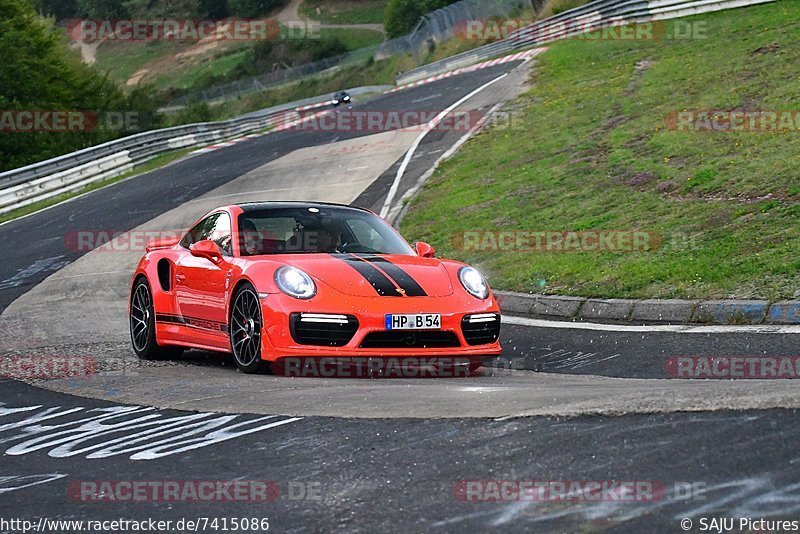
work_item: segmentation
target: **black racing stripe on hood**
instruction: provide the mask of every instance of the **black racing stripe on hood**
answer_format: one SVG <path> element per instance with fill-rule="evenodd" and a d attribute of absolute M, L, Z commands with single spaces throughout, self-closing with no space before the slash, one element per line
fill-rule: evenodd
<path fill-rule="evenodd" d="M 428 295 L 423 288 L 417 283 L 415 279 L 400 267 L 383 257 L 377 256 L 361 256 L 366 261 L 378 264 L 385 273 L 394 280 L 395 283 L 406 292 L 406 296 L 413 297 L 423 297 Z"/>
<path fill-rule="evenodd" d="M 374 266 L 362 259 L 350 254 L 332 254 L 332 256 L 346 263 L 354 269 L 365 278 L 380 296 L 391 297 L 402 297 L 397 288 L 389 279 Z"/>

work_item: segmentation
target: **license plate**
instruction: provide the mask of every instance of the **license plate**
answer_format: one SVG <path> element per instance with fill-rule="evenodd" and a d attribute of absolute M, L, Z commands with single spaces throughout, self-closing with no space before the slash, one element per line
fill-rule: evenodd
<path fill-rule="evenodd" d="M 385 317 L 386 330 L 441 330 L 441 314 L 387 314 Z"/>

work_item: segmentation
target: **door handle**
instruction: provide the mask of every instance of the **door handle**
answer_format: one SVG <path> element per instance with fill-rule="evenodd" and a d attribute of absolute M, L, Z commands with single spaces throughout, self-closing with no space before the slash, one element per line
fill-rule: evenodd
<path fill-rule="evenodd" d="M 186 276 L 182 274 L 176 274 L 176 283 L 182 283 L 186 280 Z"/>

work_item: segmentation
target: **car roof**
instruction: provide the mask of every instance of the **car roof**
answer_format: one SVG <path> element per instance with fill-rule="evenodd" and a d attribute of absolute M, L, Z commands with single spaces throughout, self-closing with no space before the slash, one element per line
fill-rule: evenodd
<path fill-rule="evenodd" d="M 248 213 L 265 210 L 274 209 L 297 208 L 310 208 L 314 207 L 321 208 L 330 208 L 332 207 L 357 211 L 369 212 L 369 209 L 344 204 L 321 202 L 287 201 L 266 201 L 262 202 L 251 202 L 236 204 L 241 208 L 244 213 Z"/>

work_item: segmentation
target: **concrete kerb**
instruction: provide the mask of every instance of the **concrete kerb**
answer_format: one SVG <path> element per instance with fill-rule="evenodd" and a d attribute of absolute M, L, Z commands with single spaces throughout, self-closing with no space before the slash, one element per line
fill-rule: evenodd
<path fill-rule="evenodd" d="M 690 324 L 697 323 L 724 325 L 755 325 L 760 324 L 793 325 L 800 324 L 800 301 L 783 301 L 774 303 L 764 300 L 710 300 L 706 301 L 669 299 L 662 300 L 656 299 L 635 300 L 631 299 L 603 299 L 496 291 L 495 295 L 504 314 L 528 316 L 549 319 L 620 323 Z"/>

